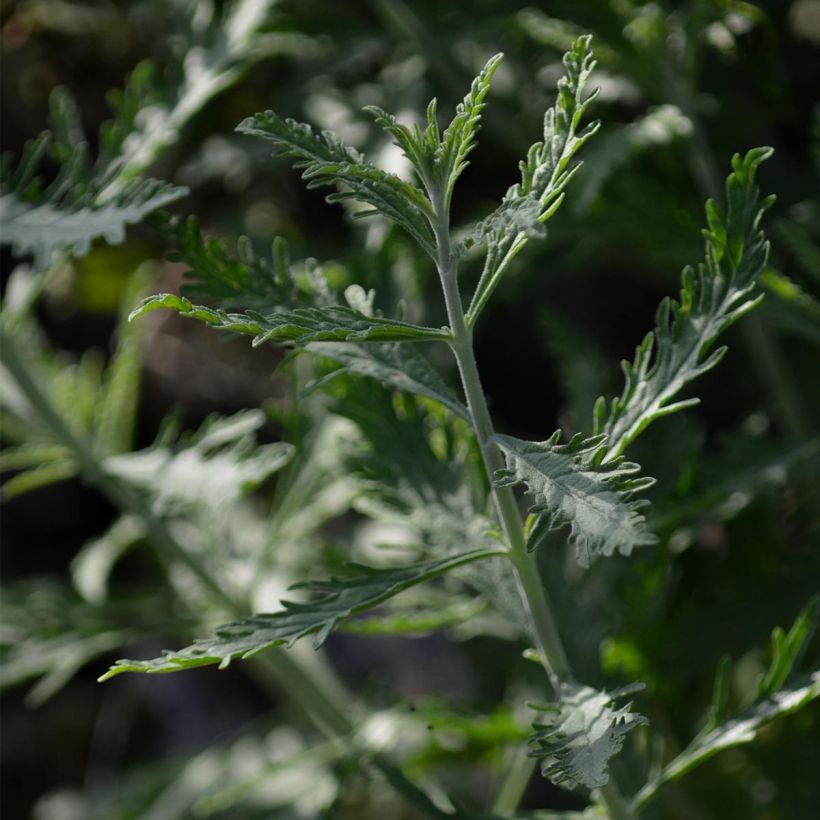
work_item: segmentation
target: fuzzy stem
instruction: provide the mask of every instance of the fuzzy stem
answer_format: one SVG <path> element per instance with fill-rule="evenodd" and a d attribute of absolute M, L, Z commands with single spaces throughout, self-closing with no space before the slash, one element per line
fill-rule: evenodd
<path fill-rule="evenodd" d="M 500 522 L 509 547 L 509 557 L 515 569 L 516 581 L 523 604 L 530 617 L 534 639 L 551 686 L 557 692 L 562 683 L 572 681 L 574 677 L 558 631 L 548 593 L 541 579 L 535 553 L 528 552 L 520 511 L 512 487 L 497 486 L 494 481 L 496 471 L 505 467 L 503 456 L 494 440 L 495 434 L 477 367 L 472 340 L 472 330 L 467 324 L 457 281 L 457 263 L 452 254 L 449 225 L 449 215 L 442 192 L 433 202 L 436 217 L 432 225 L 436 238 L 438 256 L 437 261 L 452 337 L 450 344 L 456 359 L 474 430 L 490 483 Z M 634 820 L 613 779 L 609 783 L 597 793 L 613 820 Z"/>

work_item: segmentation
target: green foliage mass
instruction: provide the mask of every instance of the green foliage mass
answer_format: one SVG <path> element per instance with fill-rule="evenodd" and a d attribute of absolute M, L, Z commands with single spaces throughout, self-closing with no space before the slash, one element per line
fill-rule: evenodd
<path fill-rule="evenodd" d="M 771 253 L 762 218 L 775 199 L 760 195 L 756 178 L 774 152 L 765 146 L 734 155 L 725 188 L 703 124 L 710 105 L 692 93 L 705 48 L 719 49 L 727 65 L 765 16 L 748 6 L 703 3 L 668 14 L 656 4 L 558 4 L 566 20 L 489 3 L 488 30 L 506 26 L 506 59 L 459 3 L 447 12 L 466 28 L 458 49 L 445 50 L 433 11 L 390 0 L 369 9 L 404 46 L 364 37 L 354 59 L 339 47 L 364 26 L 345 6 L 328 12 L 339 32 L 295 4 L 238 0 L 154 8 L 173 33 L 168 66 L 141 63 L 111 102 L 92 160 L 72 97 L 60 90 L 51 93 L 51 129 L 2 162 L 3 241 L 20 263 L 9 276 L 0 320 L 3 501 L 36 504 L 76 490 L 104 498 L 108 519 L 76 540 L 52 535 L 67 577 L 4 580 L 0 642 L 3 689 L 29 684 L 28 704 L 61 703 L 88 666 L 102 682 L 126 673 L 172 673 L 215 664 L 246 707 L 270 689 L 272 709 L 239 736 L 167 766 L 117 776 L 117 796 L 94 790 L 40 800 L 37 818 L 140 816 L 467 818 L 607 816 L 616 820 L 666 816 L 679 788 L 688 813 L 719 816 L 726 807 L 784 820 L 800 796 L 763 806 L 768 781 L 740 792 L 768 756 L 806 748 L 820 686 L 815 660 L 816 561 L 800 552 L 811 531 L 819 446 L 804 404 L 812 385 L 793 382 L 771 326 L 817 344 L 815 203 L 799 203 L 776 226 L 789 254 Z M 97 275 L 116 280 L 112 260 L 122 260 L 111 353 L 61 351 L 49 333 L 81 306 Z M 694 256 L 697 201 L 707 199 L 704 262 L 684 267 L 677 299 L 665 295 L 612 400 L 592 399 L 608 389 L 608 334 L 635 344 L 640 276 L 661 294 L 673 290 L 669 274 Z M 710 373 L 726 355 L 720 335 L 763 372 L 776 403 L 744 372 L 739 395 L 717 397 Z M 695 412 L 652 423 L 700 403 L 690 386 L 698 376 L 705 403 L 746 417 L 729 436 L 714 432 Z M 287 165 L 344 208 L 338 242 L 314 202 L 295 193 Z M 531 338 L 515 353 L 534 309 L 550 299 L 545 346 L 558 360 L 556 388 Z M 189 194 L 187 187 L 142 176 L 147 172 L 191 184 L 193 218 L 162 210 Z M 102 689 L 114 704 L 143 697 L 125 678 Z M 445 124 L 436 98 L 425 106 L 427 73 L 456 110 Z M 808 598 L 789 630 L 775 628 L 768 649 L 749 650 L 773 623 L 786 623 Z M 278 108 L 249 116 L 259 81 Z M 731 747 L 739 774 L 702 765 Z M 533 143 L 511 123 L 520 108 L 541 133 Z M 195 703 L 204 674 L 171 680 Z M 503 192 L 504 159 L 521 155 L 518 180 Z M 220 102 L 231 125 L 205 122 L 221 93 L 243 82 Z M 503 408 L 511 397 L 532 419 L 511 424 Z M 492 168 L 477 148 L 479 130 L 500 156 Z M 776 304 L 742 323 L 746 338 L 729 329 L 763 301 Z M 587 122 L 592 103 L 611 117 L 627 124 Z M 699 673 L 718 666 L 710 702 Z M 637 298 L 617 278 L 620 265 L 630 269 Z M 209 196 L 219 178 L 233 205 Z M 561 288 L 583 296 L 562 312 Z M 442 674 L 427 676 L 439 651 L 446 656 Z M 448 86 L 468 62 L 472 81 Z M 500 381 L 486 351 L 503 356 Z M 188 163 L 181 153 L 188 140 L 199 145 Z"/>

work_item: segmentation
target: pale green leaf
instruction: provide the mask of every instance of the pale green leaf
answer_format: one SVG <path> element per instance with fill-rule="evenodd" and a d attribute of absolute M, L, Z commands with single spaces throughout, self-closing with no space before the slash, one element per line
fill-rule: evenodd
<path fill-rule="evenodd" d="M 186 318 L 194 318 L 216 329 L 254 336 L 254 346 L 268 342 L 279 345 L 290 344 L 303 345 L 311 342 L 330 341 L 370 342 L 411 341 L 447 341 L 450 337 L 447 330 L 416 326 L 402 321 L 367 315 L 350 307 L 342 306 L 330 306 L 322 308 L 301 308 L 277 311 L 266 315 L 252 311 L 233 313 L 194 304 L 184 297 L 168 294 L 160 294 L 147 298 L 128 317 L 132 320 L 160 308 L 173 309 Z"/>
<path fill-rule="evenodd" d="M 565 188 L 579 166 L 569 167 L 573 156 L 598 128 L 597 121 L 579 131 L 581 119 L 595 95 L 584 96 L 586 83 L 595 65 L 588 35 L 577 39 L 564 57 L 566 76 L 559 81 L 556 104 L 545 113 L 543 140 L 531 146 L 525 160 L 520 163 L 521 181 L 509 188 L 497 210 L 476 226 L 467 245 L 476 242 L 486 244 L 487 253 L 484 269 L 474 292 L 467 314 L 468 324 L 472 325 L 496 288 L 513 258 L 523 247 L 529 236 L 543 234 L 543 224 L 560 206 Z"/>
<path fill-rule="evenodd" d="M 77 463 L 70 459 L 55 461 L 49 461 L 18 473 L 4 482 L 0 488 L 0 495 L 5 501 L 48 485 L 72 478 L 80 471 Z"/>
<path fill-rule="evenodd" d="M 204 665 L 218 664 L 222 669 L 235 659 L 244 659 L 267 649 L 282 645 L 291 645 L 300 638 L 315 633 L 314 646 L 318 648 L 344 619 L 382 602 L 404 590 L 465 564 L 502 554 L 500 550 L 485 550 L 466 552 L 443 559 L 424 562 L 410 566 L 387 569 L 377 569 L 356 565 L 351 566 L 358 574 L 351 578 L 299 584 L 295 587 L 322 594 L 320 598 L 310 603 L 282 602 L 285 608 L 277 613 L 254 615 L 219 627 L 214 638 L 198 640 L 192 645 L 179 651 L 166 651 L 162 657 L 146 661 L 120 660 L 99 680 L 106 680 L 123 672 L 167 673 Z"/>
<path fill-rule="evenodd" d="M 130 78 L 124 93 L 114 98 L 115 122 L 127 125 L 102 133 L 122 157 L 124 177 L 142 173 L 170 146 L 177 142 L 184 127 L 218 95 L 235 84 L 253 64 L 277 51 L 287 51 L 298 45 L 299 38 L 282 33 L 277 38 L 264 31 L 278 0 L 232 0 L 227 2 L 205 6 L 197 3 L 183 4 L 184 12 L 174 16 L 179 26 L 167 34 L 177 44 L 173 52 L 187 57 L 169 66 L 164 63 L 162 73 L 149 63 L 139 65 Z M 169 74 L 175 82 L 169 92 L 158 88 L 166 83 Z"/>
<path fill-rule="evenodd" d="M 75 587 L 82 597 L 91 604 L 99 604 L 108 597 L 108 579 L 113 568 L 119 559 L 145 535 L 145 524 L 140 518 L 130 515 L 124 515 L 116 520 L 103 535 L 86 543 L 71 562 L 72 579 Z"/>
<path fill-rule="evenodd" d="M 307 344 L 307 351 L 330 358 L 342 365 L 342 371 L 373 378 L 389 387 L 438 401 L 461 418 L 469 419 L 469 412 L 455 397 L 435 369 L 413 344 L 385 344 L 360 345 L 322 342 Z M 337 370 L 327 378 L 336 376 Z"/>
<path fill-rule="evenodd" d="M 368 205 L 375 211 L 391 219 L 404 228 L 431 256 L 435 258 L 435 245 L 428 219 L 432 214 L 430 205 L 423 193 L 411 184 L 366 162 L 356 150 L 344 144 L 339 137 L 327 130 L 317 135 L 309 126 L 290 119 L 283 119 L 272 111 L 265 111 L 245 120 L 236 128 L 238 132 L 272 141 L 277 155 L 290 156 L 296 159 L 295 167 L 300 168 L 309 188 L 331 185 L 340 185 L 341 189 L 326 198 L 331 202 L 351 198 Z"/>
<path fill-rule="evenodd" d="M 622 362 L 626 385 L 620 397 L 613 399 L 608 409 L 603 398 L 599 399 L 595 413 L 595 432 L 604 432 L 608 438 L 609 458 L 616 458 L 643 429 L 656 419 L 697 403 L 698 399 L 671 400 L 691 381 L 714 367 L 727 351 L 725 347 L 709 352 L 717 336 L 739 318 L 757 305 L 761 298 L 754 294 L 756 279 L 765 266 L 769 247 L 760 228 L 761 213 L 773 202 L 771 198 L 761 201 L 754 180 L 757 167 L 773 153 L 770 148 L 757 148 L 748 152 L 745 157 L 735 156 L 732 161 L 734 171 L 727 179 L 726 188 L 728 207 L 724 218 L 713 201 L 707 202 L 706 261 L 697 267 L 684 269 L 680 301 L 665 299 L 658 308 L 656 329 L 647 335 L 637 349 L 634 362 Z"/>
<path fill-rule="evenodd" d="M 659 789 L 666 784 L 680 778 L 724 749 L 752 742 L 762 728 L 779 718 L 797 711 L 820 696 L 820 670 L 815 670 L 750 707 L 706 734 L 699 735 L 689 747 L 664 768 L 660 776 L 642 789 L 636 796 L 633 804 L 637 809 L 651 800 Z"/>
<path fill-rule="evenodd" d="M 498 53 L 488 61 L 473 82 L 468 93 L 457 107 L 455 116 L 442 136 L 437 123 L 437 101 L 432 99 L 427 109 L 427 124 L 423 131 L 417 124 L 412 129 L 399 122 L 396 117 L 375 106 L 369 106 L 364 109 L 373 115 L 376 122 L 392 135 L 395 141 L 410 161 L 424 186 L 431 203 L 442 197 L 440 206 L 448 212 L 455 183 L 468 164 L 466 158 L 475 145 L 475 137 L 479 128 L 481 114 L 493 75 L 502 57 Z"/>
<path fill-rule="evenodd" d="M 542 705 L 533 704 L 543 715 L 542 719 L 534 724 L 535 732 L 530 741 L 532 748 L 530 755 L 542 760 L 541 769 L 543 775 L 554 783 L 571 788 L 583 786 L 589 789 L 600 788 L 609 782 L 608 766 L 610 761 L 622 748 L 626 734 L 635 727 L 648 724 L 647 718 L 631 711 L 631 704 L 617 708 L 613 702 L 643 688 L 643 684 L 635 684 L 610 692 L 599 691 L 574 682 L 560 684 L 556 704 Z"/>
<path fill-rule="evenodd" d="M 481 112 L 485 105 L 484 99 L 489 91 L 491 80 L 502 58 L 502 53 L 491 57 L 474 80 L 468 93 L 457 107 L 455 116 L 444 132 L 436 157 L 437 166 L 441 169 L 438 174 L 450 194 L 456 181 L 468 164 L 466 158 L 475 145 L 475 138 L 480 125 Z"/>
<path fill-rule="evenodd" d="M 116 330 L 117 346 L 111 361 L 106 369 L 93 425 L 95 449 L 102 455 L 111 455 L 128 451 L 132 446 L 138 406 L 142 366 L 141 343 L 145 327 L 126 322 L 126 318 L 135 301 L 145 293 L 149 277 L 144 269 L 140 269 L 130 280 L 121 300 L 121 318 Z"/>
<path fill-rule="evenodd" d="M 50 98 L 50 111 L 54 135 L 45 133 L 27 145 L 16 170 L 12 170 L 11 159 L 7 155 L 0 166 L 0 220 L 3 224 L 3 244 L 10 244 L 15 255 L 33 255 L 35 268 L 42 269 L 49 267 L 60 253 L 84 256 L 96 239 L 105 239 L 110 245 L 123 242 L 127 225 L 141 222 L 150 213 L 184 196 L 187 189 L 148 179 L 133 179 L 124 183 L 120 177 L 121 163 L 116 157 L 106 156 L 106 148 L 95 163 L 90 161 L 74 103 L 67 90 L 57 88 Z M 44 189 L 36 176 L 44 159 L 49 155 L 58 163 L 59 171 L 55 180 Z"/>
<path fill-rule="evenodd" d="M 778 627 L 773 630 L 771 640 L 771 661 L 758 686 L 757 700 L 731 718 L 726 713 L 731 666 L 728 656 L 722 659 L 715 682 L 713 698 L 704 727 L 685 750 L 664 767 L 660 774 L 643 787 L 634 798 L 633 805 L 637 810 L 650 801 L 663 786 L 682 777 L 723 750 L 755 740 L 760 730 L 771 722 L 800 709 L 820 696 L 820 668 L 786 683 L 802 656 L 816 628 L 820 606 L 820 596 L 814 595 L 798 616 L 788 633 Z"/>
<path fill-rule="evenodd" d="M 577 557 L 580 565 L 587 568 L 597 555 L 609 556 L 616 550 L 627 556 L 634 547 L 656 543 L 657 538 L 646 529 L 645 517 L 641 512 L 649 502 L 632 499 L 633 495 L 651 485 L 654 480 L 644 477 L 634 478 L 638 465 L 620 460 L 604 464 L 603 459 L 607 451 L 604 436 L 584 438 L 580 433 L 564 444 L 559 444 L 560 430 L 545 442 L 529 442 L 506 436 L 495 436 L 505 456 L 507 467 L 496 476 L 500 485 L 523 483 L 536 502 L 533 510 L 541 515 L 545 526 L 552 528 L 571 524 L 570 541 L 575 544 Z"/>
<path fill-rule="evenodd" d="M 262 445 L 256 445 L 253 433 L 265 422 L 262 411 L 244 411 L 227 418 L 212 417 L 205 422 L 196 435 L 172 446 L 162 441 L 144 450 L 112 456 L 103 461 L 106 472 L 145 492 L 151 498 L 154 511 L 158 514 L 177 513 L 193 507 L 203 507 L 213 511 L 223 510 L 287 464 L 293 456 L 293 446 L 284 442 Z"/>

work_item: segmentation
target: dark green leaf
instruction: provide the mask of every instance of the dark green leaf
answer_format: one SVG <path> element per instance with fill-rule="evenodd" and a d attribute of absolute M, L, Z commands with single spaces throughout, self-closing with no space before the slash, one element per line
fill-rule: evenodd
<path fill-rule="evenodd" d="M 296 157 L 295 167 L 300 168 L 309 188 L 332 185 L 342 185 L 341 189 L 327 198 L 331 203 L 351 198 L 371 206 L 373 210 L 391 219 L 404 228 L 431 256 L 435 257 L 435 245 L 428 219 L 432 214 L 429 202 L 415 186 L 366 162 L 356 150 L 344 144 L 339 137 L 327 130 L 317 135 L 309 125 L 281 118 L 271 110 L 246 118 L 237 128 L 238 132 L 272 141 L 277 155 Z"/>

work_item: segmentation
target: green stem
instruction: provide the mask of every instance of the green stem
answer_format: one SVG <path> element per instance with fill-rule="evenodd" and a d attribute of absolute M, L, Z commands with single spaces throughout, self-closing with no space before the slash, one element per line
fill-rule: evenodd
<path fill-rule="evenodd" d="M 526 747 L 519 745 L 510 749 L 510 756 L 506 775 L 505 775 L 492 807 L 493 814 L 504 816 L 512 815 L 517 809 L 532 775 L 537 761 L 527 755 Z"/>
<path fill-rule="evenodd" d="M 561 681 L 572 678 L 570 667 L 553 617 L 546 590 L 540 578 L 534 554 L 527 552 L 526 541 L 517 502 L 511 488 L 493 486 L 495 472 L 505 467 L 502 454 L 493 441 L 495 434 L 477 368 L 472 341 L 472 332 L 467 326 L 456 277 L 456 266 L 452 258 L 447 221 L 439 219 L 435 228 L 439 255 L 439 269 L 450 326 L 453 338 L 450 344 L 455 355 L 479 447 L 487 471 L 500 521 L 510 549 L 509 556 L 516 569 L 516 579 L 522 599 L 531 613 L 535 640 L 551 684 L 556 690 Z"/>
<path fill-rule="evenodd" d="M 456 359 L 473 426 L 488 476 L 500 522 L 509 547 L 509 557 L 514 566 L 516 581 L 523 604 L 530 615 L 534 640 L 552 688 L 557 692 L 562 683 L 572 681 L 574 677 L 558 631 L 548 594 L 540 576 L 535 553 L 528 552 L 520 511 L 512 487 L 497 487 L 494 482 L 496 471 L 505 467 L 503 456 L 494 440 L 495 434 L 477 367 L 472 340 L 472 331 L 467 324 L 457 281 L 457 263 L 453 257 L 450 240 L 449 217 L 442 194 L 433 202 L 436 218 L 433 227 L 437 241 L 438 266 L 452 337 L 450 344 Z M 633 816 L 611 778 L 609 784 L 598 793 L 613 820 L 633 820 Z"/>
<path fill-rule="evenodd" d="M 4 325 L 0 325 L 0 341 L 5 365 L 33 410 L 49 429 L 54 439 L 72 452 L 83 476 L 119 509 L 136 515 L 144 522 L 148 539 L 165 562 L 183 563 L 206 588 L 215 602 L 237 618 L 251 613 L 249 607 L 235 599 L 176 539 L 164 521 L 156 517 L 137 493 L 104 469 L 89 443 L 68 426 L 32 378 L 12 336 Z M 342 742 L 357 757 L 365 756 L 369 762 L 409 803 L 431 817 L 438 818 L 449 816 L 434 805 L 428 796 L 407 778 L 401 770 L 383 755 L 372 755 L 365 749 L 357 748 L 354 743 L 356 704 L 330 667 L 318 656 L 310 661 L 317 666 L 316 675 L 310 672 L 293 651 L 279 650 L 254 658 L 260 676 L 267 681 L 273 681 L 286 696 L 293 700 L 328 738 Z"/>

